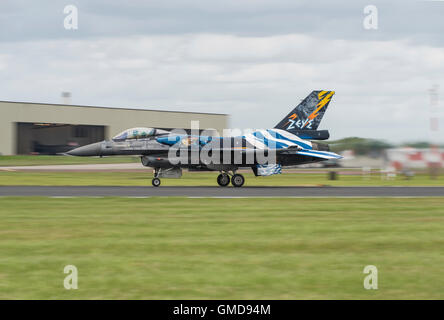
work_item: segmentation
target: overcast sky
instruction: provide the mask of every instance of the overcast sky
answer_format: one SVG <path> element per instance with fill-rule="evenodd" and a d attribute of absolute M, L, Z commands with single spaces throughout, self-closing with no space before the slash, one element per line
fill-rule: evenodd
<path fill-rule="evenodd" d="M 57 1 L 49 0 L 0 0 L 0 100 L 61 103 L 61 91 L 71 91 L 73 104 L 223 113 L 231 114 L 231 128 L 270 128 L 281 120 L 296 104 L 313 90 L 323 89 L 337 91 L 319 129 L 329 129 L 333 139 L 349 136 L 374 137 L 396 142 L 430 139 L 430 116 L 439 117 L 441 127 L 436 140 L 444 142 L 444 104 L 440 102 L 436 112 L 431 112 L 429 90 L 435 84 L 440 85 L 438 92 L 444 99 L 444 1 L 367 1 L 223 0 L 128 1 L 106 0 Z M 367 30 L 363 27 L 364 7 L 371 4 L 378 8 L 378 30 Z M 63 8 L 70 4 L 78 7 L 78 30 L 65 30 Z"/>

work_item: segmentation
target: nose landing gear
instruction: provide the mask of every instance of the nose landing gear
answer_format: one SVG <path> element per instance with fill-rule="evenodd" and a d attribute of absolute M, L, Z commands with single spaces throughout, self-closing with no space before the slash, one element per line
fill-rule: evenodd
<path fill-rule="evenodd" d="M 165 167 L 162 167 L 158 168 L 154 168 L 154 176 L 152 180 L 152 185 L 155 187 L 159 187 L 161 183 L 159 178 L 180 178 L 182 175 L 182 169 L 179 167 L 171 167 L 163 168 Z"/>
<path fill-rule="evenodd" d="M 158 178 L 153 178 L 152 181 L 152 185 L 155 187 L 159 187 L 161 183 L 161 180 Z"/>
<path fill-rule="evenodd" d="M 159 187 L 161 183 L 161 180 L 157 177 L 159 177 L 160 170 L 159 168 L 155 168 L 154 171 L 154 176 L 152 180 L 152 185 L 155 187 Z"/>

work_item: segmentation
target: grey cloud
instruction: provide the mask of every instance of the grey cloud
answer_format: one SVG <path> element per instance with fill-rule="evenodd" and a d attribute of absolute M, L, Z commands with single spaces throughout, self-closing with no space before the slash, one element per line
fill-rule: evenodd
<path fill-rule="evenodd" d="M 411 0 L 373 1 L 362 0 L 352 1 L 341 0 L 301 1 L 288 0 L 268 1 L 240 1 L 236 0 L 216 1 L 201 0 L 187 1 L 182 0 L 156 1 L 78 0 L 65 3 L 48 0 L 33 1 L 29 0 L 3 0 L 0 6 L 0 38 L 4 41 L 17 41 L 33 39 L 57 39 L 67 38 L 76 39 L 88 37 L 109 37 L 154 34 L 215 33 L 255 36 L 266 36 L 278 34 L 304 33 L 330 39 L 383 40 L 404 39 L 434 45 L 443 45 L 441 33 L 444 26 L 444 3 Z M 79 10 L 79 31 L 68 33 L 63 29 L 63 6 L 68 3 L 76 5 Z M 370 32 L 362 29 L 363 7 L 371 3 L 379 8 L 379 30 Z"/>
<path fill-rule="evenodd" d="M 379 8 L 379 30 L 367 31 L 362 28 L 363 8 L 369 1 L 256 1 L 188 1 L 69 1 L 65 3 L 50 1 L 3 0 L 0 5 L 0 72 L 1 100 L 59 102 L 60 91 L 73 91 L 73 103 L 79 104 L 124 107 L 146 107 L 173 110 L 232 113 L 232 127 L 264 128 L 274 125 L 296 104 L 312 90 L 321 89 L 336 90 L 336 94 L 321 126 L 330 129 L 334 138 L 355 135 L 401 141 L 428 138 L 429 119 L 427 90 L 435 83 L 443 84 L 444 52 L 442 38 L 444 3 L 412 1 L 371 1 Z M 63 7 L 67 3 L 79 7 L 79 31 L 66 31 L 63 27 Z"/>
<path fill-rule="evenodd" d="M 434 83 L 442 83 L 442 67 L 444 63 L 444 49 L 421 45 L 414 45 L 406 41 L 339 41 L 298 34 L 267 37 L 245 37 L 213 34 L 190 35 L 127 37 L 80 40 L 56 40 L 21 42 L 12 47 L 6 44 L 0 45 L 0 68 L 9 77 L 0 81 L 4 95 L 3 99 L 58 102 L 60 91 L 73 91 L 73 103 L 126 107 L 146 107 L 173 110 L 232 113 L 232 127 L 263 128 L 272 126 L 313 89 L 337 90 L 337 92 L 321 126 L 332 130 L 333 138 L 355 135 L 401 141 L 427 138 L 429 118 L 427 89 Z M 315 47 L 320 42 L 326 50 L 311 51 L 311 60 L 306 49 Z"/>

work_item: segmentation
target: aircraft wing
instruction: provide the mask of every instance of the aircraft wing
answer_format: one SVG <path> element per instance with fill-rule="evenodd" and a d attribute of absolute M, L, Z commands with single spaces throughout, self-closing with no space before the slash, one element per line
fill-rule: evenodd
<path fill-rule="evenodd" d="M 340 155 L 333 152 L 305 149 L 297 148 L 293 146 L 292 146 L 288 148 L 279 149 L 275 149 L 276 154 L 300 155 L 313 157 L 327 160 L 334 159 L 340 159 L 344 158 Z M 238 150 L 244 154 L 251 153 L 263 152 L 263 150 L 261 149 L 248 149 L 246 150 Z"/>

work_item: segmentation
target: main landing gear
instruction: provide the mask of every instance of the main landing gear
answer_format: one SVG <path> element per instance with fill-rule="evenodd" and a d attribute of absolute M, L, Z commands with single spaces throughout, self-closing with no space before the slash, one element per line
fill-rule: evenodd
<path fill-rule="evenodd" d="M 233 170 L 231 174 L 227 171 L 221 171 L 217 178 L 217 182 L 221 187 L 225 187 L 229 185 L 230 181 L 234 188 L 235 187 L 242 187 L 244 184 L 245 180 L 244 176 L 240 174 L 236 174 L 235 170 L 234 172 Z M 155 187 L 159 187 L 161 183 L 160 177 L 164 177 L 166 173 L 160 169 L 155 167 L 154 172 L 154 176 L 152 180 L 152 185 Z"/>
<path fill-rule="evenodd" d="M 242 187 L 245 181 L 245 179 L 243 175 L 239 174 L 234 174 L 231 179 L 231 182 L 234 187 Z"/>
<path fill-rule="evenodd" d="M 226 172 L 222 172 L 217 178 L 217 181 L 220 187 L 227 187 L 230 182 L 230 174 Z M 231 177 L 231 182 L 233 186 L 234 187 L 242 187 L 245 181 L 245 179 L 243 175 L 234 173 Z"/>
<path fill-rule="evenodd" d="M 229 175 L 225 173 L 220 173 L 217 178 L 217 182 L 221 187 L 225 187 L 230 183 L 230 179 Z"/>

